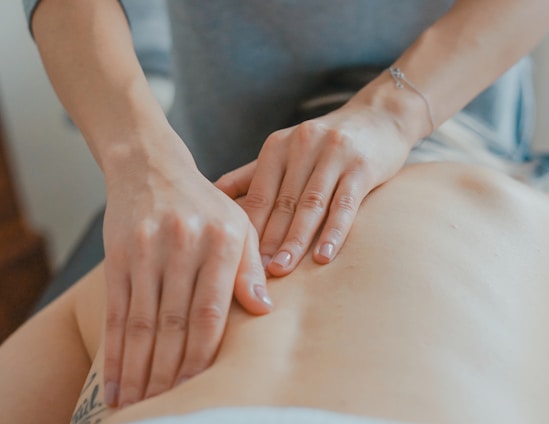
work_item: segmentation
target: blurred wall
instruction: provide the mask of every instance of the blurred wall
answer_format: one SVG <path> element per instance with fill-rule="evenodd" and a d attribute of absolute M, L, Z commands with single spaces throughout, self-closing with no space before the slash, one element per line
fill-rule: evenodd
<path fill-rule="evenodd" d="M 0 5 L 0 99 L 4 125 L 9 144 L 9 151 L 23 207 L 30 222 L 47 236 L 52 260 L 56 265 L 62 262 L 94 213 L 104 202 L 105 197 L 102 176 L 80 134 L 67 123 L 62 107 L 56 98 L 43 69 L 36 48 L 28 33 L 20 0 L 1 0 Z"/>
<path fill-rule="evenodd" d="M 9 142 L 9 149 L 21 199 L 29 221 L 48 236 L 53 261 L 57 265 L 63 262 L 95 212 L 104 204 L 105 198 L 102 176 L 80 134 L 68 125 L 60 105 L 48 82 L 35 47 L 27 31 L 20 0 L 0 1 L 0 105 Z M 540 148 L 545 144 L 549 149 L 549 139 L 544 135 L 549 134 L 549 82 L 546 78 L 549 74 L 549 38 L 536 50 L 537 72 L 536 77 L 539 103 L 536 146 Z"/>

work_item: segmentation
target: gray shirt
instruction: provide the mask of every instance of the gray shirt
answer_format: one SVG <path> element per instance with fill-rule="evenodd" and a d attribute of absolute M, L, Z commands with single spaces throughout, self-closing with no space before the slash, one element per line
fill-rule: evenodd
<path fill-rule="evenodd" d="M 169 116 L 172 125 L 186 142 L 203 172 L 211 178 L 254 159 L 268 133 L 285 126 L 302 98 L 312 93 L 329 71 L 366 64 L 388 66 L 430 25 L 447 11 L 454 1 L 447 0 L 199 0 L 167 0 L 172 37 L 172 53 L 171 74 L 176 86 L 175 101 Z M 534 105 L 530 62 L 526 57 L 470 104 L 467 109 L 497 133 L 504 150 L 521 154 L 530 139 L 533 126 Z M 39 0 L 23 0 L 29 17 Z"/>

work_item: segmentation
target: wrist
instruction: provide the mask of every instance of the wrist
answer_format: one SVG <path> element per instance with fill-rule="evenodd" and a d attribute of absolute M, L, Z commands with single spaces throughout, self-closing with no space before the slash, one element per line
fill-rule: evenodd
<path fill-rule="evenodd" d="M 433 119 L 427 99 L 409 87 L 398 88 L 390 72 L 387 70 L 356 94 L 351 100 L 351 102 L 362 103 L 368 106 L 381 110 L 391 119 L 401 136 L 412 146 L 420 139 L 427 136 L 433 131 L 434 127 Z"/>
<path fill-rule="evenodd" d="M 80 126 L 83 134 L 96 160 L 103 172 L 107 183 L 124 178 L 130 178 L 138 172 L 144 175 L 156 168 L 162 169 L 162 164 L 169 160 L 176 161 L 179 167 L 196 167 L 191 154 L 181 139 L 172 128 L 167 119 L 162 108 L 147 85 L 139 81 L 133 84 L 128 84 L 125 89 L 113 90 L 106 96 L 102 98 L 102 104 L 109 104 L 107 108 L 93 116 L 88 116 Z"/>
<path fill-rule="evenodd" d="M 152 128 L 170 127 L 160 105 L 156 100 L 143 75 L 137 75 L 130 81 L 117 84 L 105 83 L 99 87 L 76 108 L 70 108 L 71 116 L 79 128 L 92 149 L 100 154 L 101 158 L 113 144 L 124 143 L 126 137 L 145 132 Z"/>
<path fill-rule="evenodd" d="M 112 143 L 109 148 L 104 151 L 101 163 L 107 186 L 117 181 L 142 177 L 157 172 L 167 172 L 171 169 L 183 170 L 188 169 L 197 170 L 193 157 L 181 139 L 169 125 L 168 128 L 141 128 L 124 137 L 123 141 Z"/>

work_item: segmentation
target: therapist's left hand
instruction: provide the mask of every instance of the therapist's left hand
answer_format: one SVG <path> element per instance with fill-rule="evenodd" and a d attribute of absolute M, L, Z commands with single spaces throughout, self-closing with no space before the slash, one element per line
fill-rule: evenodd
<path fill-rule="evenodd" d="M 260 236 L 260 251 L 263 263 L 270 275 L 281 276 L 291 273 L 309 249 L 319 230 L 320 234 L 313 250 L 313 258 L 317 263 L 324 264 L 331 262 L 340 250 L 349 232 L 361 202 L 371 190 L 389 179 L 403 166 L 413 142 L 404 136 L 398 121 L 382 107 L 351 101 L 339 109 L 322 117 L 306 121 L 293 127 L 277 131 L 267 138 L 257 160 L 224 175 L 216 182 L 216 186 L 233 198 L 245 195 L 244 208 Z"/>

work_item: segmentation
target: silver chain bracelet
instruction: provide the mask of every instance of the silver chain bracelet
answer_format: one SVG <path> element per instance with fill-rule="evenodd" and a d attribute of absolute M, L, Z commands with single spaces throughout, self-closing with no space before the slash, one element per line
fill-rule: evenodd
<path fill-rule="evenodd" d="M 406 85 L 418 94 L 424 101 L 427 107 L 428 112 L 431 125 L 431 133 L 434 131 L 435 127 L 433 115 L 431 107 L 429 102 L 427 98 L 411 81 L 407 79 L 406 75 L 397 67 L 391 67 L 388 69 L 395 82 L 396 89 L 403 89 L 405 85 Z"/>

